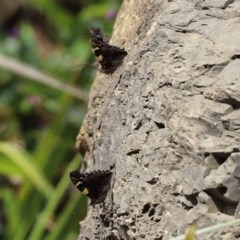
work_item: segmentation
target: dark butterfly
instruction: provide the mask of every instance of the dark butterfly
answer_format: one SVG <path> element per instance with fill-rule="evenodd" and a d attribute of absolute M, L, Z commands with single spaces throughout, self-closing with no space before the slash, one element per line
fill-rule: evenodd
<path fill-rule="evenodd" d="M 91 200 L 91 205 L 99 204 L 100 203 L 104 201 L 110 188 L 110 181 L 112 176 L 112 172 L 110 170 L 106 170 L 102 171 L 100 170 L 87 173 L 84 174 L 77 170 L 70 172 L 70 176 L 71 180 L 76 187 L 85 195 L 89 197 Z"/>
<path fill-rule="evenodd" d="M 103 34 L 99 28 L 95 28 L 90 31 L 91 36 L 91 41 L 93 52 L 95 55 L 100 65 L 100 66 L 99 70 L 104 73 L 107 74 L 111 74 L 122 64 L 123 60 L 127 54 L 125 50 L 120 48 L 116 46 L 110 45 L 108 42 L 108 40 Z"/>

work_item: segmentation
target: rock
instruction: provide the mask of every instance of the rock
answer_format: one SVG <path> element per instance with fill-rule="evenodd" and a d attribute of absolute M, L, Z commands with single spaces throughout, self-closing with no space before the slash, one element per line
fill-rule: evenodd
<path fill-rule="evenodd" d="M 112 44 L 125 48 L 129 52 L 123 63 L 110 77 L 99 73 L 92 88 L 88 113 L 77 139 L 88 139 L 89 151 L 83 159 L 92 170 L 109 168 L 114 162 L 115 166 L 112 182 L 112 189 L 104 205 L 106 209 L 104 217 L 109 219 L 107 226 L 99 215 L 101 206 L 93 209 L 88 217 L 81 225 L 81 239 L 104 239 L 111 234 L 121 239 L 169 239 L 177 234 L 184 233 L 189 223 L 194 223 L 198 229 L 234 218 L 233 216 L 239 214 L 239 166 L 240 138 L 239 133 L 240 67 L 239 63 L 240 43 L 239 19 L 240 5 L 238 1 L 199 1 L 178 0 L 174 1 L 151 0 L 149 1 L 124 1 L 118 16 L 114 33 L 111 40 Z M 226 232 L 220 231 L 203 235 L 200 239 L 220 239 Z M 81 146 L 83 140 L 79 140 L 77 146 Z"/>

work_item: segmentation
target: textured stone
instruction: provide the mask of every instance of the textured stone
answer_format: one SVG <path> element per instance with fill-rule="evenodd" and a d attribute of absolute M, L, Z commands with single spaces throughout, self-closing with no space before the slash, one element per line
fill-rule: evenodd
<path fill-rule="evenodd" d="M 231 219 L 239 215 L 239 175 L 240 163 L 239 159 L 240 145 L 239 125 L 240 79 L 240 33 L 239 29 L 240 15 L 240 1 L 223 0 L 205 1 L 198 0 L 190 1 L 185 0 L 167 1 L 161 0 L 139 1 L 124 1 L 116 22 L 116 26 L 111 42 L 115 45 L 126 48 L 128 55 L 120 68 L 111 77 L 99 73 L 92 87 L 88 113 L 77 139 L 77 148 L 87 145 L 84 161 L 90 170 L 101 169 L 108 169 L 110 165 L 115 164 L 112 182 L 112 188 L 104 204 L 91 208 L 87 218 L 81 225 L 81 239 L 138 239 L 169 239 L 177 234 L 184 233 L 189 223 L 193 223 L 200 228 Z M 231 232 L 219 232 L 202 235 L 200 239 L 225 239 L 228 235 L 237 240 Z"/>

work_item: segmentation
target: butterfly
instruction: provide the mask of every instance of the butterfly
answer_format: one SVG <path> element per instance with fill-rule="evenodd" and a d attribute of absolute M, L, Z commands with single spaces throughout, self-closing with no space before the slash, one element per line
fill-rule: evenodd
<path fill-rule="evenodd" d="M 102 203 L 105 199 L 109 190 L 110 190 L 110 183 L 112 175 L 112 172 L 109 170 L 104 170 L 102 171 L 100 170 L 87 173 L 82 173 L 77 170 L 73 170 L 75 171 L 70 172 L 70 178 L 74 185 L 85 195 L 89 197 L 91 201 L 91 205 Z"/>
<path fill-rule="evenodd" d="M 93 48 L 93 53 L 95 54 L 96 58 L 100 65 L 99 70 L 104 73 L 107 74 L 112 74 L 122 63 L 124 58 L 126 57 L 127 53 L 125 50 L 120 48 L 116 46 L 110 45 L 108 42 L 108 40 L 103 34 L 99 28 L 94 28 L 90 31 L 92 50 Z"/>

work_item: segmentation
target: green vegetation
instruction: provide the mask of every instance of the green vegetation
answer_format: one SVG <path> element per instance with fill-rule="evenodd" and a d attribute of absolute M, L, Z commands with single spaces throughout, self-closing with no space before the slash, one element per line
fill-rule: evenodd
<path fill-rule="evenodd" d="M 87 209 L 87 199 L 70 183 L 69 171 L 80 168 L 82 159 L 75 149 L 75 139 L 85 115 L 87 107 L 87 96 L 96 71 L 91 65 L 94 61 L 89 41 L 89 31 L 91 27 L 100 27 L 106 33 L 111 33 L 114 20 L 113 15 L 119 9 L 120 1 L 62 1 L 33 0 L 26 5 L 20 7 L 20 13 L 13 13 L 12 17 L 5 17 L 0 10 L 0 135 L 0 239 L 23 240 L 29 239 L 34 240 L 77 239 L 79 232 L 79 221 L 85 217 Z"/>
<path fill-rule="evenodd" d="M 209 233 L 216 231 L 222 231 L 226 228 L 228 227 L 232 227 L 240 224 L 240 219 L 233 219 L 235 220 L 231 220 L 221 223 L 220 223 L 210 226 L 197 230 L 196 230 L 194 225 L 190 225 L 186 234 L 176 237 L 170 239 L 172 240 L 194 240 L 195 238 L 195 236 L 200 236 L 204 234 Z"/>

